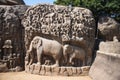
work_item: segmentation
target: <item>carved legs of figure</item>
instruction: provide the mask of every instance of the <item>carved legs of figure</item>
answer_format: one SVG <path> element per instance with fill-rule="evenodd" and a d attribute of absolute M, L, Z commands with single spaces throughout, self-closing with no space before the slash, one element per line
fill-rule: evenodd
<path fill-rule="evenodd" d="M 42 51 L 42 47 L 41 46 L 37 48 L 37 60 L 38 60 L 37 64 L 41 65 L 41 59 Z"/>

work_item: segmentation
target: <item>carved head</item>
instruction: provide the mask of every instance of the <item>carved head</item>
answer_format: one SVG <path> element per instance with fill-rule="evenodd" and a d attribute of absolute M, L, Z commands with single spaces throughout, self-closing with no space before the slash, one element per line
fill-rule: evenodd
<path fill-rule="evenodd" d="M 4 44 L 7 45 L 11 45 L 12 43 L 12 41 L 10 40 L 6 40 Z"/>
<path fill-rule="evenodd" d="M 42 44 L 42 39 L 38 36 L 34 37 L 34 39 L 32 40 L 32 44 L 34 48 L 40 47 Z"/>
<path fill-rule="evenodd" d="M 64 51 L 63 49 L 64 53 L 70 54 L 73 53 L 73 49 L 72 46 L 71 46 L 67 44 L 68 45 L 64 45 Z"/>

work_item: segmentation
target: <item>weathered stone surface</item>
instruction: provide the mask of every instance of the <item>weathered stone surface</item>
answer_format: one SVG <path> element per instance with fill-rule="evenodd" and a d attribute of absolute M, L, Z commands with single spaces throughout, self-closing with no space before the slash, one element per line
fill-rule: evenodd
<path fill-rule="evenodd" d="M 72 7 L 64 6 L 54 5 L 42 4 L 38 4 L 40 5 L 33 6 L 29 8 L 26 12 L 24 16 L 24 20 L 23 18 L 22 23 L 24 25 L 25 31 L 25 46 L 27 51 L 29 48 L 30 42 L 32 41 L 33 37 L 38 36 L 49 39 L 53 40 L 57 40 L 59 42 L 64 45 L 65 44 L 69 44 L 80 47 L 84 49 L 88 55 L 89 56 L 91 57 L 92 53 L 92 49 L 94 44 L 95 32 L 95 21 L 94 19 L 91 11 L 87 9 L 79 7 Z M 89 42 L 90 41 L 92 42 Z"/>
<path fill-rule="evenodd" d="M 42 66 L 38 64 L 35 64 L 35 65 L 34 69 L 33 74 L 40 74 L 40 71 Z"/>
<path fill-rule="evenodd" d="M 79 75 L 83 72 L 82 71 L 81 67 L 77 67 L 77 75 Z"/>
<path fill-rule="evenodd" d="M 98 31 L 99 29 L 98 36 L 99 34 L 98 38 L 106 41 L 112 41 L 114 36 L 117 36 L 118 40 L 120 40 L 120 24 L 113 19 L 112 18 L 103 16 L 104 17 L 100 17 L 98 23 Z"/>
<path fill-rule="evenodd" d="M 5 64 L 1 64 L 0 62 L 0 72 L 7 72 L 8 70 L 7 65 Z"/>
<path fill-rule="evenodd" d="M 51 67 L 52 75 L 59 75 L 60 73 L 60 67 Z"/>
<path fill-rule="evenodd" d="M 87 71 L 89 71 L 90 67 L 91 66 L 83 66 L 82 68 L 81 66 L 82 72 Z"/>
<path fill-rule="evenodd" d="M 85 49 L 79 47 L 73 46 L 66 44 L 68 45 L 64 45 L 63 48 L 63 54 L 65 58 L 66 61 L 68 61 L 67 65 L 68 64 L 70 63 L 70 65 L 74 66 L 78 66 L 76 67 L 81 66 L 82 66 L 86 64 L 87 61 L 85 59 L 87 55 L 86 51 L 85 50 Z M 68 57 L 69 55 L 69 59 Z M 68 55 L 68 56 L 67 57 L 67 55 Z"/>
<path fill-rule="evenodd" d="M 39 4 L 40 5 L 33 6 L 29 8 L 26 12 L 24 16 L 23 23 L 24 26 L 26 31 L 25 32 L 26 47 L 28 50 L 28 46 L 26 45 L 29 45 L 32 38 L 37 35 L 43 36 L 48 38 L 52 38 L 57 40 L 59 40 L 54 37 L 56 36 L 61 39 L 62 37 L 62 41 L 73 41 L 73 44 L 80 43 L 78 44 L 82 44 L 86 46 L 89 44 L 79 41 L 81 38 L 82 36 L 85 41 L 85 42 L 90 41 L 91 41 L 90 46 L 88 47 L 92 47 L 94 42 L 94 34 L 95 28 L 94 19 L 92 15 L 91 11 L 87 10 L 89 9 L 74 7 L 70 8 L 68 7 L 55 5 Z M 70 12 L 68 11 L 71 10 Z M 47 36 L 48 35 L 50 36 Z"/>
<path fill-rule="evenodd" d="M 25 72 L 28 73 L 40 75 L 51 76 L 88 76 L 90 66 L 78 67 L 62 67 L 48 66 L 44 65 L 32 64 L 33 65 L 28 66 L 30 65 L 26 65 L 25 68 Z"/>
<path fill-rule="evenodd" d="M 84 75 L 85 76 L 86 75 L 87 76 L 89 72 L 90 68 L 90 66 L 83 66 L 82 68 L 81 66 L 82 74 L 79 75 Z"/>
<path fill-rule="evenodd" d="M 51 66 L 45 66 L 45 72 L 46 70 L 45 75 L 47 75 L 51 76 L 52 74 L 51 70 L 52 72 Z"/>
<path fill-rule="evenodd" d="M 25 66 L 25 72 L 28 73 L 30 72 L 30 66 L 26 65 Z"/>
<path fill-rule="evenodd" d="M 77 68 L 76 67 L 72 67 L 73 76 L 75 76 L 77 73 Z"/>
<path fill-rule="evenodd" d="M 110 80 L 119 80 L 120 78 L 120 68 L 119 70 L 120 64 L 120 54 L 110 53 L 99 52 L 101 51 L 97 52 L 97 55 L 93 64 L 90 69 L 89 75 L 94 79 L 92 80 L 107 80 L 105 79 Z"/>
<path fill-rule="evenodd" d="M 72 67 L 68 67 L 66 68 L 67 70 L 68 76 L 72 76 L 73 74 Z"/>
<path fill-rule="evenodd" d="M 1 58 L 4 63 L 4 60 L 3 59 L 7 60 L 9 64 L 10 60 L 11 60 L 11 64 L 12 62 L 15 64 L 11 65 L 12 66 L 15 68 L 17 66 L 25 66 L 23 65 L 24 63 L 24 59 L 23 59 L 25 51 L 24 44 L 24 28 L 21 23 L 21 21 L 25 12 L 28 7 L 28 6 L 23 5 L 19 5 L 11 6 L 0 5 L 0 44 L 1 42 L 0 47 L 0 60 Z M 3 46 L 5 41 L 11 41 L 12 44 L 11 45 L 12 51 L 11 51 L 6 54 L 5 53 L 4 48 L 3 50 L 4 46 Z M 12 57 L 10 59 L 10 56 L 14 56 Z M 9 67 L 10 68 L 10 65 L 8 65 Z"/>
<path fill-rule="evenodd" d="M 32 75 L 35 68 L 35 64 L 33 64 L 29 66 L 29 70 L 31 71 L 29 71 Z"/>
<path fill-rule="evenodd" d="M 60 67 L 60 75 L 64 76 L 68 76 L 69 75 L 67 71 L 67 68 L 65 67 Z"/>
<path fill-rule="evenodd" d="M 23 0 L 0 0 L 0 5 L 24 5 L 25 4 Z"/>
<path fill-rule="evenodd" d="M 15 67 L 15 72 L 19 72 L 22 71 L 22 67 L 18 66 Z"/>
<path fill-rule="evenodd" d="M 45 66 L 43 65 L 41 66 L 40 75 L 45 75 L 46 71 Z"/>
<path fill-rule="evenodd" d="M 99 51 L 106 53 L 110 53 L 108 54 L 112 53 L 116 54 L 120 54 L 120 42 L 113 42 L 109 41 L 111 42 L 100 42 L 99 49 Z"/>

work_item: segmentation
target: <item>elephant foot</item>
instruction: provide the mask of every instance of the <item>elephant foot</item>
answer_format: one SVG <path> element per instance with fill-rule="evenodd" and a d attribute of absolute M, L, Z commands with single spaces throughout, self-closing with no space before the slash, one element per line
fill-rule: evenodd
<path fill-rule="evenodd" d="M 37 65 L 41 65 L 41 63 L 39 62 L 37 62 Z"/>
<path fill-rule="evenodd" d="M 73 66 L 74 64 L 74 62 L 70 62 L 72 63 L 68 63 L 67 66 Z"/>
<path fill-rule="evenodd" d="M 71 65 L 74 65 L 76 63 L 72 62 Z"/>
<path fill-rule="evenodd" d="M 59 65 L 58 64 L 54 64 L 54 65 L 51 66 L 53 67 L 59 67 Z"/>

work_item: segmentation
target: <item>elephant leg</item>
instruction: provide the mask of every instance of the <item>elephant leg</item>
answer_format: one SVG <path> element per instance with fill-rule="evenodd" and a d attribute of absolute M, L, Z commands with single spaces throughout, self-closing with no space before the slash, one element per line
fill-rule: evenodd
<path fill-rule="evenodd" d="M 73 57 L 70 57 L 69 62 L 71 65 L 72 63 Z"/>
<path fill-rule="evenodd" d="M 64 62 L 66 66 L 68 61 L 68 56 L 66 55 L 64 55 Z"/>
<path fill-rule="evenodd" d="M 59 61 L 58 59 L 54 62 L 56 63 L 52 66 L 58 67 L 59 65 Z"/>
<path fill-rule="evenodd" d="M 42 47 L 38 47 L 40 48 L 37 48 L 37 60 L 39 61 L 36 63 L 41 65 L 41 59 L 42 51 Z"/>
<path fill-rule="evenodd" d="M 59 60 L 58 59 L 54 62 L 56 63 L 52 66 L 54 67 L 58 67 L 59 65 Z"/>
<path fill-rule="evenodd" d="M 83 66 L 86 66 L 87 58 L 86 56 L 83 60 Z"/>
<path fill-rule="evenodd" d="M 29 60 L 30 55 L 26 55 L 25 60 L 25 62 L 26 60 L 25 65 L 29 65 L 30 59 Z"/>
<path fill-rule="evenodd" d="M 33 63 L 33 59 L 30 59 L 29 65 L 31 65 Z"/>
<path fill-rule="evenodd" d="M 87 63 L 85 64 L 90 65 L 92 64 L 92 58 L 91 57 L 87 57 L 87 62 L 86 60 Z"/>
<path fill-rule="evenodd" d="M 33 53 L 29 54 L 30 56 L 30 60 L 29 65 L 31 65 L 33 63 L 34 57 Z"/>
<path fill-rule="evenodd" d="M 83 60 L 83 66 L 85 66 L 86 62 L 85 64 L 85 60 Z"/>

